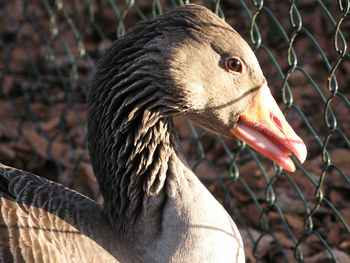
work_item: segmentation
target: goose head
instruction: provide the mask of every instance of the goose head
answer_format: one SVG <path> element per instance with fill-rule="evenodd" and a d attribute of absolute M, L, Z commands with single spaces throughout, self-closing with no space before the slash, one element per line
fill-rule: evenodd
<path fill-rule="evenodd" d="M 229 138 L 237 138 L 245 141 L 248 145 L 265 155 L 288 171 L 294 171 L 295 167 L 290 157 L 293 153 L 302 163 L 306 157 L 306 147 L 287 122 L 270 92 L 265 78 L 253 51 L 240 35 L 225 22 L 206 8 L 195 5 L 186 5 L 148 21 L 140 23 L 111 45 L 99 62 L 87 100 L 88 112 L 88 138 L 91 161 L 96 176 L 99 182 L 109 214 L 118 213 L 117 217 L 125 216 L 124 222 L 128 222 L 129 215 L 137 211 L 142 202 L 140 195 L 144 188 L 149 195 L 154 195 L 164 184 L 167 167 L 171 152 L 181 155 L 176 138 L 173 134 L 171 116 L 180 115 L 213 132 Z M 129 200 L 135 200 L 131 206 Z M 115 212 L 115 206 L 120 209 Z"/>
<path fill-rule="evenodd" d="M 296 134 L 288 123 L 272 96 L 255 54 L 244 39 L 224 21 L 203 7 L 190 5 L 181 9 L 168 13 L 162 20 L 173 18 L 174 22 L 164 23 L 161 36 L 155 41 L 160 48 L 162 59 L 158 71 L 164 73 L 163 90 L 177 101 L 176 106 L 179 113 L 201 127 L 228 138 L 237 138 L 245 142 L 250 146 L 275 162 L 286 170 L 292 173 L 296 168 L 290 157 L 293 153 L 302 162 L 304 162 L 307 152 L 304 142 Z"/>

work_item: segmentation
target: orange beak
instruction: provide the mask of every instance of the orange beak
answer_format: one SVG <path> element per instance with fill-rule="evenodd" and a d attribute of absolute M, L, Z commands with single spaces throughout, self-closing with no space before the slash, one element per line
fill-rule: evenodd
<path fill-rule="evenodd" d="M 295 133 L 288 123 L 271 94 L 271 93 L 265 81 L 259 89 L 252 105 L 248 110 L 241 115 L 235 128 L 231 129 L 231 132 L 239 139 L 245 142 L 251 147 L 269 158 L 275 162 L 284 169 L 289 172 L 295 172 L 295 166 L 290 157 L 292 153 L 298 158 L 301 163 L 305 161 L 307 153 L 306 147 L 303 141 Z"/>

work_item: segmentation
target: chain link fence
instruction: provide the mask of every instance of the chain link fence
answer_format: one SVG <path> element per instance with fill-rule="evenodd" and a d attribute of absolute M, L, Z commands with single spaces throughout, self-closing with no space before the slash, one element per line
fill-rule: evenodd
<path fill-rule="evenodd" d="M 347 47 L 350 37 L 349 0 L 283 0 L 235 0 L 217 1 L 203 0 L 194 2 L 207 6 L 233 26 L 251 45 L 257 56 L 274 95 L 291 125 L 306 143 L 309 154 L 305 164 L 301 165 L 295 160 L 297 171 L 293 174 L 287 173 L 239 141 L 226 141 L 181 119 L 175 120 L 186 157 L 198 176 L 209 189 L 223 204 L 237 223 L 245 243 L 247 262 L 350 262 L 350 72 L 350 55 Z M 90 166 L 86 140 L 86 117 L 85 100 L 95 63 L 109 44 L 138 21 L 148 19 L 190 1 L 160 0 L 80 0 L 76 1 L 58 0 L 0 0 L 0 162 L 35 173 L 73 188 L 93 198 L 99 202 L 103 202 Z"/>

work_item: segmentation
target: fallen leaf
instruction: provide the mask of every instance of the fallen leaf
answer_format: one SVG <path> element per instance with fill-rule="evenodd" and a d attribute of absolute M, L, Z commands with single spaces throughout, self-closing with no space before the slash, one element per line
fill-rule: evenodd
<path fill-rule="evenodd" d="M 323 251 L 311 257 L 307 258 L 305 258 L 305 262 L 312 263 L 324 263 L 333 262 L 333 259 L 331 255 L 328 250 L 323 250 Z M 336 248 L 332 249 L 332 251 L 334 253 L 335 259 L 336 259 L 338 263 L 349 263 L 350 261 L 350 256 L 346 253 Z"/>

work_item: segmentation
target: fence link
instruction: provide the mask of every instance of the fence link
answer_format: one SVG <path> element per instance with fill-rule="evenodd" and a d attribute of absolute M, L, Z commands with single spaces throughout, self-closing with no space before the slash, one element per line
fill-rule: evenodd
<path fill-rule="evenodd" d="M 214 195 L 221 201 L 237 223 L 245 241 L 247 262 L 350 262 L 350 177 L 350 56 L 347 46 L 350 36 L 349 0 L 287 0 L 283 1 L 271 0 L 234 0 L 218 1 L 191 1 L 205 5 L 227 21 L 248 40 L 256 53 L 274 94 L 291 125 L 307 144 L 309 154 L 304 166 L 295 161 L 297 168 L 295 175 L 287 173 L 239 141 L 230 142 L 194 126 L 189 122 L 176 119 L 186 157 L 196 173 Z M 89 0 L 69 1 L 0 0 L 0 162 L 35 173 L 73 188 L 102 202 L 89 162 L 86 144 L 86 118 L 85 99 L 96 61 L 110 43 L 138 21 L 145 20 L 190 1 L 160 0 Z"/>

